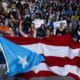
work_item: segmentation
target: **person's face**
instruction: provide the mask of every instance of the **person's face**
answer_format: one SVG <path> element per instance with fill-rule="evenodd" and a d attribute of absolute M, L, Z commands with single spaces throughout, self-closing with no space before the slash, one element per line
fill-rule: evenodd
<path fill-rule="evenodd" d="M 1 24 L 1 20 L 0 18 L 0 22 Z"/>
<path fill-rule="evenodd" d="M 42 23 L 41 27 L 44 31 L 44 27 L 45 27 Z"/>
<path fill-rule="evenodd" d="M 60 26 L 60 28 L 63 28 L 64 27 L 64 23 L 61 23 Z"/>
<path fill-rule="evenodd" d="M 13 18 L 13 16 L 14 15 L 10 14 L 10 18 Z"/>
<path fill-rule="evenodd" d="M 80 31 L 80 25 L 78 30 Z"/>
<path fill-rule="evenodd" d="M 32 27 L 34 27 L 34 24 L 31 24 Z"/>

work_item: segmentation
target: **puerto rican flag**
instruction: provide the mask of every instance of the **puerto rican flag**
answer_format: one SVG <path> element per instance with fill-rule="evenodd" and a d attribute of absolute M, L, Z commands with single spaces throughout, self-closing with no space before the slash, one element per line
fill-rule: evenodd
<path fill-rule="evenodd" d="M 31 79 L 29 78 L 38 77 L 42 77 L 42 76 L 44 77 L 57 75 L 62 76 L 68 76 L 74 78 L 74 80 L 80 80 L 80 43 L 77 43 L 73 41 L 70 35 L 65 35 L 63 36 L 55 36 L 48 38 L 41 39 L 33 38 L 27 38 L 17 37 L 19 38 L 13 37 L 6 37 L 6 38 L 15 43 L 25 48 L 27 48 L 45 57 L 45 61 L 32 68 L 29 72 L 20 74 L 19 76 L 21 76 L 25 78 L 27 80 Z"/>

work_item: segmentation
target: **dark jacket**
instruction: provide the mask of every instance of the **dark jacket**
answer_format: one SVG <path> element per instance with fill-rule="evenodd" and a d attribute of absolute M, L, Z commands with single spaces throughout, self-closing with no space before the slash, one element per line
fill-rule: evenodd
<path fill-rule="evenodd" d="M 40 37 L 45 37 L 46 35 L 46 31 L 41 28 L 38 28 L 37 31 L 37 35 L 35 36 Z"/>

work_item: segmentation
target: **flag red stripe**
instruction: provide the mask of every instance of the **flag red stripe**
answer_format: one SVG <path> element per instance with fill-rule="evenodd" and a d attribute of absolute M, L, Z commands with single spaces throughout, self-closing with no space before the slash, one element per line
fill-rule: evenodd
<path fill-rule="evenodd" d="M 68 46 L 72 48 L 79 48 L 80 47 L 80 43 L 75 43 L 72 39 L 70 35 L 66 35 L 62 36 L 52 36 L 54 37 L 40 39 L 36 38 L 31 38 L 17 37 L 6 37 L 6 38 L 15 43 L 21 45 L 33 44 L 38 43 L 42 43 L 50 45 L 59 46 Z"/>
<path fill-rule="evenodd" d="M 70 73 L 66 76 L 71 77 L 74 79 L 72 80 L 80 80 L 80 78 L 78 76 L 71 73 Z"/>
<path fill-rule="evenodd" d="M 20 74 L 17 76 L 23 77 L 27 80 L 31 79 L 29 78 L 38 77 L 43 77 L 54 76 L 58 76 L 58 75 L 52 72 L 48 71 L 40 71 L 40 72 L 36 74 L 32 71 L 30 71 L 30 72 L 22 74 Z M 80 80 L 80 78 L 78 76 L 71 73 L 70 73 L 66 76 L 71 77 L 75 80 Z"/>
<path fill-rule="evenodd" d="M 55 76 L 56 74 L 49 71 L 40 71 L 40 72 L 36 74 L 32 71 L 29 71 L 31 72 L 19 74 L 18 76 L 23 77 L 27 80 L 31 79 L 29 78 L 38 77 L 46 77 L 51 76 Z"/>
<path fill-rule="evenodd" d="M 63 58 L 57 57 L 47 56 L 49 57 L 45 57 L 45 63 L 49 66 L 56 66 L 65 67 L 63 66 L 70 64 L 68 65 L 73 65 L 79 67 L 80 67 L 80 57 L 76 57 L 72 59 L 66 58 L 68 57 Z"/>

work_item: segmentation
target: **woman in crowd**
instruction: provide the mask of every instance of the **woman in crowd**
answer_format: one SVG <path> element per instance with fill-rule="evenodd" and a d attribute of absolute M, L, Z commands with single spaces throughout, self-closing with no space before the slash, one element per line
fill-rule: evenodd
<path fill-rule="evenodd" d="M 46 29 L 44 24 L 43 23 L 40 27 L 40 28 L 37 29 L 37 34 L 35 35 L 39 38 L 42 38 L 46 36 Z"/>
<path fill-rule="evenodd" d="M 73 34 L 73 40 L 77 42 L 80 42 L 80 24 L 77 30 L 75 30 L 75 32 Z"/>
<path fill-rule="evenodd" d="M 57 36 L 61 36 L 65 34 L 66 34 L 66 30 L 64 26 L 64 23 L 60 23 L 60 27 L 56 30 L 56 34 Z"/>
<path fill-rule="evenodd" d="M 28 32 L 28 37 L 34 37 L 35 39 L 36 35 L 36 30 L 34 22 L 33 24 L 32 22 L 31 27 L 29 27 Z"/>

